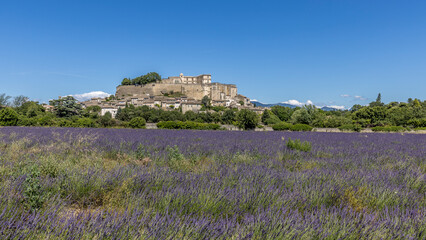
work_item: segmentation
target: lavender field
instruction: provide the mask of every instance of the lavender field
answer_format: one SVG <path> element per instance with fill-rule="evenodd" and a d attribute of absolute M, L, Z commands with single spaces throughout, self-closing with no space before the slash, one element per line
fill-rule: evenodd
<path fill-rule="evenodd" d="M 281 132 L 183 131 L 158 130 L 2 127 L 0 131 L 0 239 L 426 239 L 426 135 L 414 134 Z M 290 138 L 311 143 L 311 149 L 307 152 L 288 148 L 287 143 Z"/>

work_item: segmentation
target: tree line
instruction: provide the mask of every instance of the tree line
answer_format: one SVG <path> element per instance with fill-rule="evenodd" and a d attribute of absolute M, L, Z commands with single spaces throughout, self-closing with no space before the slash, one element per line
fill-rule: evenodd
<path fill-rule="evenodd" d="M 143 85 L 151 83 L 154 83 L 158 81 L 161 81 L 161 77 L 158 73 L 154 72 L 150 72 L 146 74 L 132 79 L 130 78 L 124 78 L 121 83 L 121 85 Z"/>
<path fill-rule="evenodd" d="M 130 104 L 118 110 L 115 118 L 109 113 L 101 115 L 101 109 L 98 105 L 84 108 L 71 96 L 53 100 L 49 102 L 53 107 L 53 111 L 47 111 L 39 102 L 31 101 L 25 96 L 10 97 L 5 94 L 0 94 L 0 126 L 46 126 L 69 127 L 121 127 L 144 128 L 146 123 L 154 123 L 175 121 L 229 125 L 234 125 L 244 129 L 253 129 L 257 127 L 270 126 L 277 130 L 309 130 L 313 127 L 328 128 L 339 128 L 343 130 L 350 130 L 357 131 L 363 128 L 386 127 L 397 127 L 416 129 L 426 128 L 426 102 L 418 99 L 410 99 L 406 102 L 391 102 L 387 104 L 382 103 L 380 94 L 376 101 L 372 102 L 367 106 L 355 105 L 349 110 L 324 111 L 311 105 L 294 108 L 279 106 L 273 106 L 270 110 L 266 109 L 259 115 L 247 109 L 240 110 L 210 105 L 209 99 L 204 98 L 202 111 L 197 113 L 190 111 L 182 113 L 181 109 L 167 110 L 145 106 L 136 107 Z M 168 124 L 168 126 L 178 126 L 182 128 L 182 124 Z M 183 126 L 199 126 L 196 124 L 184 124 Z"/>
<path fill-rule="evenodd" d="M 256 113 L 249 111 L 240 111 L 223 107 L 213 107 L 206 105 L 209 110 L 197 113 L 190 111 L 184 113 L 179 109 L 168 111 L 161 109 L 144 106 L 136 107 L 131 104 L 119 109 L 114 119 L 108 112 L 102 116 L 100 106 L 92 106 L 84 108 L 71 96 L 64 97 L 49 101 L 49 105 L 53 106 L 53 111 L 47 111 L 40 102 L 32 101 L 25 97 L 16 97 L 12 104 L 9 100 L 12 98 L 3 94 L 0 97 L 0 126 L 45 126 L 68 127 L 121 127 L 144 128 L 146 122 L 157 123 L 167 121 L 188 121 L 200 123 L 210 123 L 231 124 L 238 125 L 246 129 L 255 128 L 258 123 Z M 246 120 L 247 116 L 256 120 L 250 121 Z M 18 99 L 22 100 L 17 104 Z"/>
<path fill-rule="evenodd" d="M 278 106 L 274 106 L 269 110 L 265 110 L 262 115 L 261 121 L 266 125 L 271 125 L 278 124 L 282 122 L 294 124 L 305 124 L 313 127 L 326 128 L 339 128 L 347 130 L 359 130 L 363 128 L 369 128 L 390 126 L 398 126 L 406 128 L 426 128 L 426 101 L 421 101 L 418 99 L 410 99 L 406 102 L 391 102 L 385 105 L 381 100 L 381 95 L 379 94 L 376 100 L 365 106 L 357 104 L 348 110 L 328 111 L 324 111 L 313 106 L 309 105 L 299 108 L 293 108 Z"/>

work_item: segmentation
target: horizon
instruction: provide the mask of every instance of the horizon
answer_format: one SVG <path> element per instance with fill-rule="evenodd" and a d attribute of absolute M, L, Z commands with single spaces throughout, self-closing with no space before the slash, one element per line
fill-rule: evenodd
<path fill-rule="evenodd" d="M 116 86 L 126 77 L 132 78 L 151 72 L 157 72 L 164 78 L 182 73 L 195 76 L 204 73 L 212 75 L 212 81 L 237 85 L 238 93 L 264 103 L 292 102 L 298 104 L 312 103 L 317 106 L 333 106 L 349 108 L 356 104 L 365 105 L 375 100 L 379 92 L 383 102 L 406 102 L 408 98 L 426 100 L 426 47 L 426 15 L 426 3 L 421 1 L 404 2 L 396 1 L 318 2 L 314 1 L 282 2 L 271 1 L 259 3 L 243 1 L 226 2 L 222 1 L 184 2 L 165 1 L 145 3 L 134 1 L 115 2 L 85 1 L 62 2 L 48 1 L 5 2 L 0 10 L 0 21 L 2 36 L 0 47 L 3 56 L 0 60 L 0 79 L 2 88 L 0 92 L 12 96 L 23 95 L 40 102 L 46 102 L 59 96 L 76 95 L 84 96 L 101 92 L 114 95 Z"/>

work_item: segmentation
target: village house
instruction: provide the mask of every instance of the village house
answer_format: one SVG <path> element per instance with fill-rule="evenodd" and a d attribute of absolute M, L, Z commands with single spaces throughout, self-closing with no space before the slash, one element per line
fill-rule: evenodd
<path fill-rule="evenodd" d="M 211 74 L 204 74 L 197 76 L 185 76 L 181 74 L 177 77 L 171 77 L 152 84 L 134 86 L 118 86 L 115 98 L 93 98 L 87 101 L 82 102 L 83 107 L 97 106 L 101 106 L 101 116 L 109 111 L 114 118 L 119 109 L 131 105 L 136 107 L 145 106 L 152 108 L 160 108 L 164 110 L 172 110 L 181 108 L 182 112 L 192 111 L 197 112 L 201 110 L 202 106 L 201 100 L 203 96 L 208 96 L 211 100 L 212 106 L 234 107 L 237 108 L 252 109 L 258 113 L 262 110 L 254 108 L 249 99 L 243 95 L 237 94 L 237 89 L 235 85 L 229 84 L 211 83 Z M 179 97 L 168 97 L 170 93 L 172 95 Z"/>
<path fill-rule="evenodd" d="M 114 119 L 118 111 L 118 109 L 111 106 L 104 106 L 102 107 L 101 108 L 101 114 L 102 116 L 106 114 L 107 112 L 111 113 L 111 114 Z"/>
<path fill-rule="evenodd" d="M 201 110 L 202 106 L 201 102 L 195 101 L 189 101 L 187 102 L 181 103 L 182 111 L 184 113 L 188 111 L 190 111 L 197 112 Z"/>
<path fill-rule="evenodd" d="M 42 104 L 42 106 L 45 110 L 45 111 L 49 112 L 53 112 L 54 108 L 54 106 L 47 104 Z"/>

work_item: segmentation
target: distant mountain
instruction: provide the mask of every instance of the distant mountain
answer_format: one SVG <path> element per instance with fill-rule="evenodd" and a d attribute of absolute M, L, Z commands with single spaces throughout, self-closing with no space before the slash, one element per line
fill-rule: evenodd
<path fill-rule="evenodd" d="M 322 109 L 324 111 L 337 111 L 342 109 L 339 109 L 331 107 L 326 106 L 319 109 Z"/>
<path fill-rule="evenodd" d="M 257 106 L 261 107 L 265 107 L 280 106 L 293 108 L 300 107 L 300 106 L 288 104 L 287 103 L 283 103 L 267 104 L 259 102 L 259 101 L 254 100 L 250 102 L 254 104 Z M 319 108 L 324 111 L 336 111 L 341 110 L 336 108 L 326 106 L 324 107 Z"/>
<path fill-rule="evenodd" d="M 278 105 L 281 106 L 293 108 L 297 107 L 298 106 L 294 105 L 283 103 L 267 104 L 256 101 L 252 101 L 250 102 L 256 105 L 256 106 L 263 107 L 270 107 Z"/>

